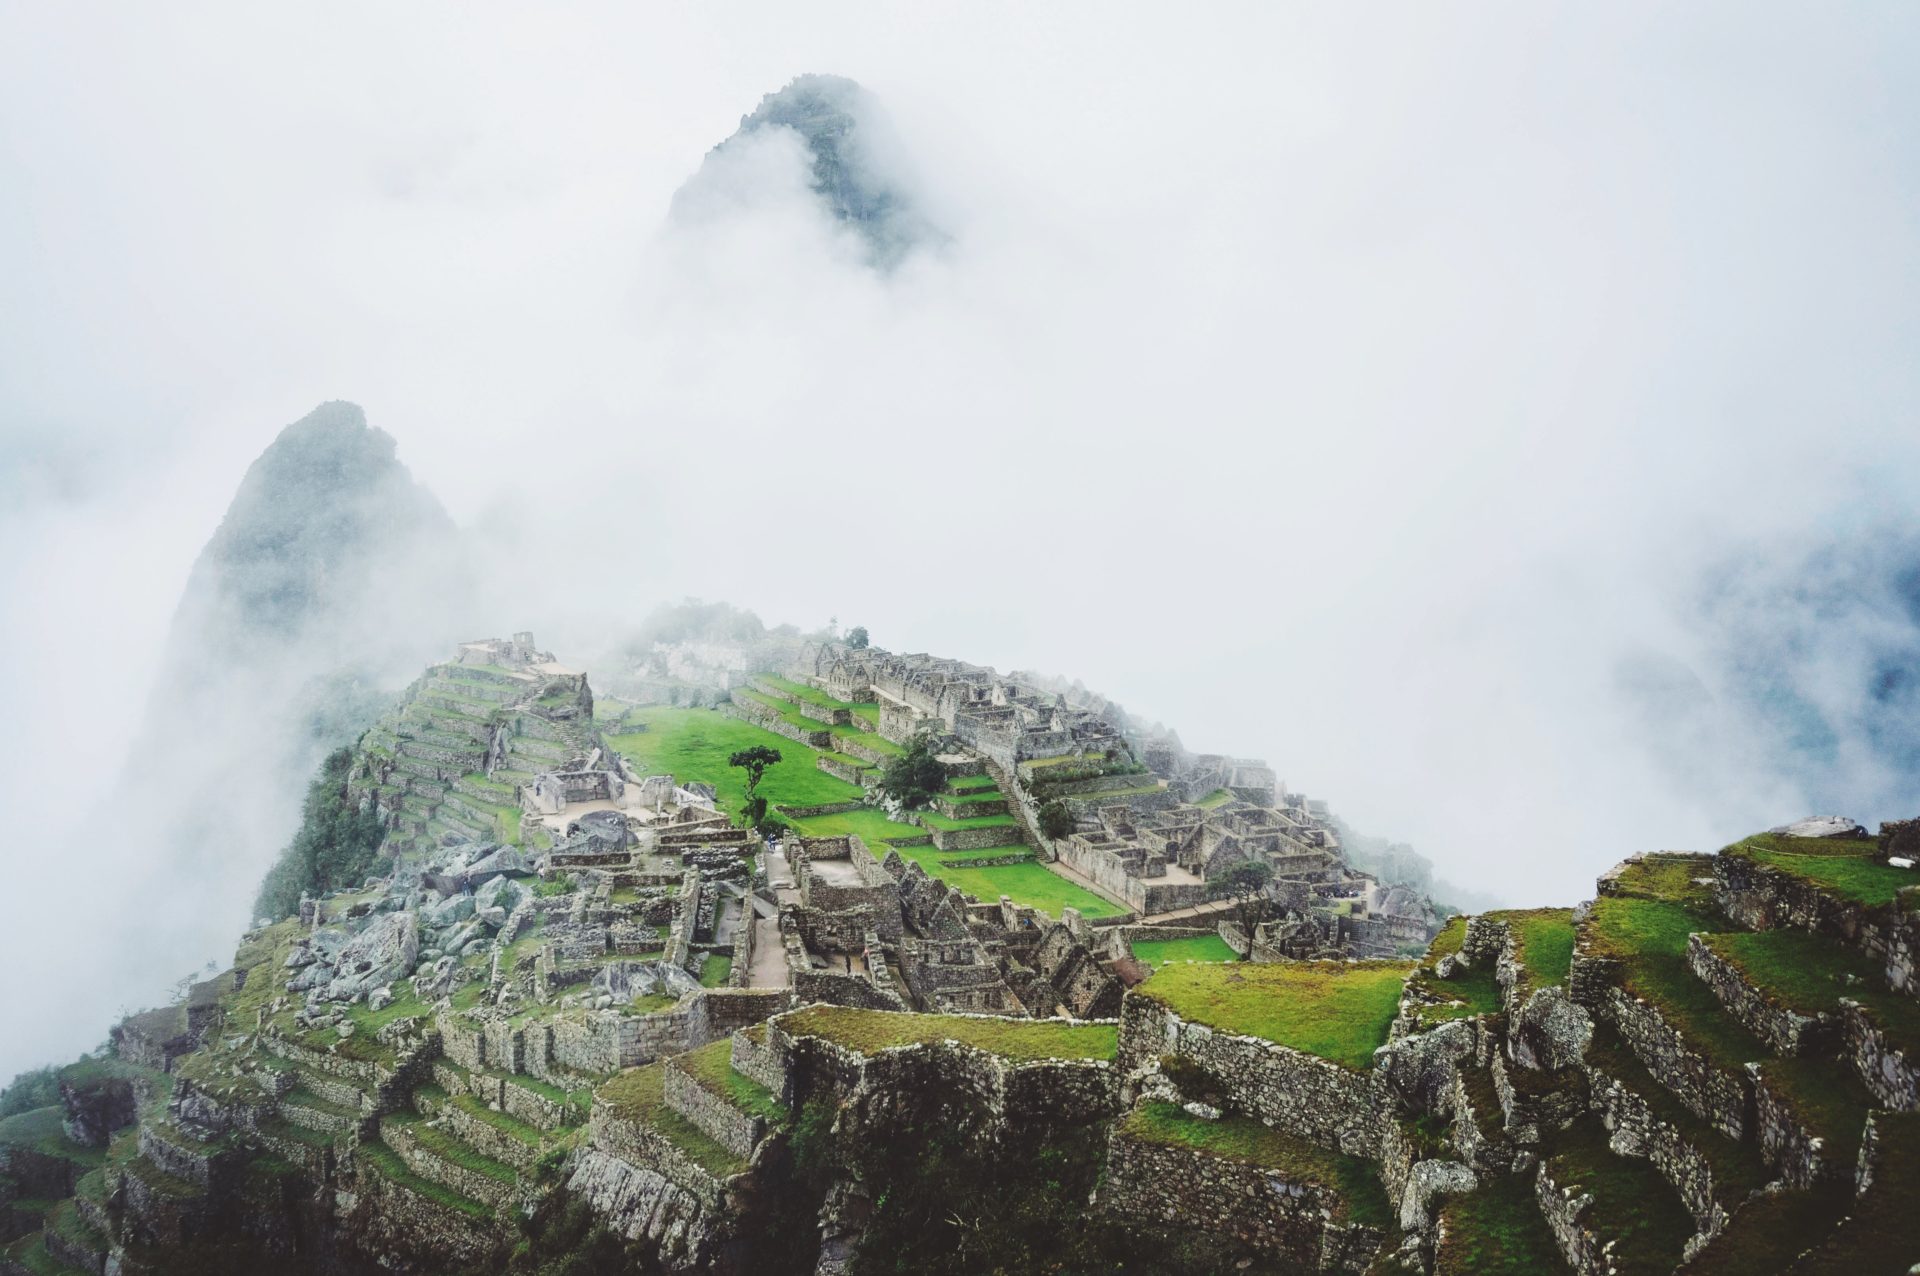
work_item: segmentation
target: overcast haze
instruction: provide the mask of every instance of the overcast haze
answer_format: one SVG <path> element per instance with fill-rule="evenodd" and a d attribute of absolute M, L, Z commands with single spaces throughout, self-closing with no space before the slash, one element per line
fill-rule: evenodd
<path fill-rule="evenodd" d="M 103 6 L 0 3 L 0 593 L 6 613 L 7 1009 L 46 1028 L 0 1048 L 0 1073 L 99 1041 L 112 1008 L 151 997 L 153 957 L 114 946 L 135 866 L 160 853 L 109 785 L 133 737 L 186 574 L 249 464 L 283 427 L 330 398 L 355 401 L 486 554 L 502 633 L 521 628 L 580 658 L 662 600 L 724 597 L 774 622 L 866 624 L 878 644 L 1078 677 L 1202 750 L 1257 755 L 1364 831 L 1413 842 L 1448 878 L 1519 904 L 1584 899 L 1597 872 L 1635 850 L 1702 847 L 1826 807 L 1869 820 L 1915 814 L 1916 429 L 1916 27 L 1912 5 L 1342 7 L 1061 5 L 815 6 Z M 669 220 L 673 194 L 764 95 L 805 71 L 858 79 L 889 114 L 902 175 L 946 238 L 880 273 L 808 195 L 798 148 L 775 139 L 743 161 L 737 205 Z M 126 967 L 126 993 L 101 992 L 98 971 Z"/>

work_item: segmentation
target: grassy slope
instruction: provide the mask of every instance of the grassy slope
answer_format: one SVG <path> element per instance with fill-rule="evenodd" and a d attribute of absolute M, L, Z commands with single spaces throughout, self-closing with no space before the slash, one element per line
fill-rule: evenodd
<path fill-rule="evenodd" d="M 1189 964 L 1164 966 L 1137 989 L 1140 994 L 1153 997 L 1187 1019 L 1230 1032 L 1261 1037 L 1359 1070 L 1370 1065 L 1374 1049 L 1385 1043 L 1411 963 L 1374 961 L 1349 963 Z"/>
<path fill-rule="evenodd" d="M 1137 940 L 1131 945 L 1134 957 L 1156 968 L 1171 962 L 1199 961 L 1204 962 L 1228 962 L 1238 960 L 1238 955 L 1216 933 L 1202 936 L 1164 940 Z"/>

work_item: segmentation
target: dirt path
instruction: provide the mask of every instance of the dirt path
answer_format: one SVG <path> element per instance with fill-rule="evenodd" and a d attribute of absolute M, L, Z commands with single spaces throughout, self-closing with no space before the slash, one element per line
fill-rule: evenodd
<path fill-rule="evenodd" d="M 780 988 L 789 985 L 789 973 L 776 919 L 755 917 L 753 921 L 755 928 L 753 952 L 748 986 L 755 988 Z"/>

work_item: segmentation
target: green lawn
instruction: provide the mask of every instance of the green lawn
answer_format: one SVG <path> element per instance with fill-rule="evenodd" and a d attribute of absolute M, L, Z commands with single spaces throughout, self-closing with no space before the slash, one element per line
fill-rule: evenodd
<path fill-rule="evenodd" d="M 888 839 L 925 837 L 925 831 L 917 826 L 892 821 L 879 808 L 862 808 L 858 810 L 829 815 L 802 818 L 792 821 L 802 835 L 808 837 L 859 836 L 877 858 L 884 858 Z"/>
<path fill-rule="evenodd" d="M 822 707 L 851 709 L 855 708 L 854 703 L 837 699 L 818 689 L 790 679 L 772 674 L 757 674 L 754 679 L 777 688 L 811 704 Z"/>
<path fill-rule="evenodd" d="M 1228 1117 L 1213 1121 L 1200 1119 L 1169 1103 L 1147 1103 L 1129 1112 L 1119 1125 L 1120 1133 L 1131 1140 L 1192 1149 L 1219 1158 L 1272 1170 L 1287 1182 L 1316 1184 L 1335 1193 L 1342 1202 L 1331 1211 L 1336 1221 L 1349 1221 L 1371 1227 L 1387 1227 L 1393 1222 L 1393 1211 L 1374 1165 L 1361 1158 L 1330 1152 L 1246 1117 Z"/>
<path fill-rule="evenodd" d="M 714 785 L 721 805 L 730 814 L 737 814 L 745 801 L 745 772 L 726 763 L 732 753 L 758 745 L 779 749 L 784 760 L 768 769 L 758 791 L 776 805 L 810 806 L 861 800 L 861 788 L 816 769 L 817 751 L 751 724 L 710 710 L 652 706 L 637 710 L 634 717 L 646 730 L 609 737 L 612 747 L 626 757 L 640 774 L 672 774 L 677 782 L 699 781 Z"/>
<path fill-rule="evenodd" d="M 955 819 L 944 816 L 928 808 L 917 813 L 924 827 L 946 831 L 956 831 L 983 828 L 1016 828 L 1017 822 L 1011 814 Z"/>
<path fill-rule="evenodd" d="M 1260 1037 L 1358 1070 L 1370 1066 L 1374 1049 L 1385 1043 L 1411 962 L 1295 962 L 1264 964 L 1178 964 L 1162 967 L 1135 990 L 1164 1004 L 1184 1018 L 1228 1032 Z"/>
<path fill-rule="evenodd" d="M 1004 893 L 1016 903 L 1058 917 L 1063 907 L 1074 906 L 1087 918 L 1120 916 L 1129 910 L 1070 881 L 1037 862 L 985 868 L 943 868 L 940 861 L 1031 852 L 1029 847 L 1013 845 L 970 852 L 942 852 L 931 846 L 898 847 L 904 858 L 920 863 L 928 873 L 985 902 L 994 902 Z M 892 821 L 874 807 L 849 812 L 801 819 L 794 822 L 804 837 L 858 835 L 877 859 L 884 859 L 889 849 L 886 838 L 925 837 L 925 829 Z M 995 817 L 991 820 L 958 822 L 947 820 L 948 825 L 1001 827 L 1014 823 L 1011 817 Z"/>
<path fill-rule="evenodd" d="M 730 975 L 733 962 L 732 956 L 710 953 L 703 956 L 700 977 L 701 986 L 710 988 L 726 986 Z"/>
<path fill-rule="evenodd" d="M 1055 1020 L 1009 1019 L 918 1014 L 821 1005 L 790 1012 L 777 1020 L 790 1035 L 814 1035 L 867 1055 L 886 1048 L 949 1039 L 1014 1060 L 1059 1059 L 1114 1059 L 1117 1049 L 1117 1027 L 1110 1024 L 1074 1024 Z"/>
<path fill-rule="evenodd" d="M 1872 860 L 1876 843 L 1864 840 L 1807 839 L 1762 833 L 1729 847 L 1727 853 L 1746 857 L 1815 883 L 1843 897 L 1871 906 L 1892 905 L 1900 888 L 1920 884 L 1920 870 L 1895 868 Z"/>
<path fill-rule="evenodd" d="M 1199 961 L 1204 962 L 1226 962 L 1238 960 L 1238 956 L 1217 933 L 1200 936 L 1162 940 L 1135 940 L 1131 946 L 1133 954 L 1138 960 L 1156 968 L 1171 962 Z"/>

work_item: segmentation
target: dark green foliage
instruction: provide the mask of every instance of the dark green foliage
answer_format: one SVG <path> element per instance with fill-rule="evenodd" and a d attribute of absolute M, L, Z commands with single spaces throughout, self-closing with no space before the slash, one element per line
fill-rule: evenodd
<path fill-rule="evenodd" d="M 899 801 L 910 810 L 927 806 L 933 793 L 941 789 L 946 783 L 945 769 L 934 755 L 930 739 L 924 735 L 915 739 L 906 753 L 890 760 L 883 771 L 882 790 L 886 795 Z"/>
<path fill-rule="evenodd" d="M 870 642 L 867 628 L 863 626 L 855 626 L 848 631 L 845 642 L 848 647 L 855 650 L 862 650 L 867 648 Z"/>
<path fill-rule="evenodd" d="M 755 791 L 767 768 L 782 761 L 782 755 L 779 749 L 758 745 L 732 753 L 728 759 L 728 765 L 746 770 L 747 777 L 746 792 L 751 806 Z M 761 802 L 755 818 L 764 817 L 765 803 Z"/>
<path fill-rule="evenodd" d="M 19 1073 L 0 1094 L 0 1117 L 5 1117 L 59 1103 L 58 1067 L 46 1066 Z"/>
<path fill-rule="evenodd" d="M 257 914 L 278 919 L 296 912 L 302 892 L 315 895 L 362 882 L 374 868 L 384 831 L 376 812 L 358 810 L 347 803 L 346 782 L 352 759 L 352 750 L 342 748 L 327 756 L 304 801 L 302 827 L 264 879 L 255 906 Z"/>
<path fill-rule="evenodd" d="M 1258 923 L 1264 919 L 1268 906 L 1267 890 L 1273 880 L 1274 872 L 1272 864 L 1262 858 L 1235 864 L 1209 877 L 1206 883 L 1210 897 L 1234 900 L 1236 918 L 1250 940 Z"/>
<path fill-rule="evenodd" d="M 1055 839 L 1069 836 L 1075 830 L 1075 820 L 1065 803 L 1056 799 L 1044 803 L 1039 809 L 1040 830 L 1046 838 Z"/>
<path fill-rule="evenodd" d="M 660 1269 L 630 1253 L 616 1236 L 596 1221 L 586 1200 L 567 1193 L 555 1192 L 522 1225 L 523 1239 L 517 1244 L 505 1270 L 508 1276 L 611 1276 L 615 1273 L 649 1273 Z"/>

